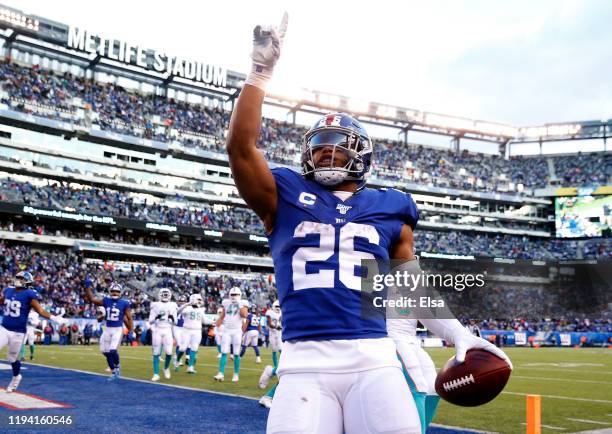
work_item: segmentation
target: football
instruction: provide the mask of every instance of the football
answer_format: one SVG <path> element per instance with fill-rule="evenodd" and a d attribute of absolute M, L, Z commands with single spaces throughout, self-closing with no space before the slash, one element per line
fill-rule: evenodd
<path fill-rule="evenodd" d="M 440 397 L 449 402 L 456 405 L 469 407 L 482 405 L 491 401 L 503 390 L 510 376 L 511 369 L 507 362 L 485 350 L 468 350 L 464 363 L 458 364 L 453 356 L 437 374 L 435 385 L 436 391 Z"/>

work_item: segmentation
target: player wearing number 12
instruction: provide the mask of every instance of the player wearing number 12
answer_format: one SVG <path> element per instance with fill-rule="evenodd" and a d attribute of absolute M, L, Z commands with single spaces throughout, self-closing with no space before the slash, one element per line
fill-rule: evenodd
<path fill-rule="evenodd" d="M 417 208 L 410 195 L 396 190 L 375 190 L 364 187 L 370 169 L 373 148 L 370 138 L 359 122 L 347 114 L 335 113 L 322 117 L 305 135 L 302 146 L 302 174 L 283 168 L 271 170 L 256 146 L 261 124 L 261 111 L 266 87 L 280 54 L 287 25 L 286 13 L 279 28 L 257 26 L 254 31 L 253 68 L 246 80 L 231 119 L 227 143 L 227 149 L 233 176 L 240 194 L 264 222 L 274 263 L 280 303 L 283 315 L 283 353 L 278 366 L 279 383 L 268 419 L 267 432 L 350 433 L 421 433 L 419 415 L 402 372 L 393 341 L 387 337 L 385 317 L 367 317 L 361 314 L 359 265 L 361 260 L 414 259 L 412 231 L 418 220 Z"/>
<path fill-rule="evenodd" d="M 106 358 L 107 362 L 112 374 L 109 380 L 115 380 L 119 378 L 120 374 L 120 360 L 118 352 L 118 347 L 121 342 L 123 334 L 123 327 L 124 321 L 130 333 L 133 329 L 133 322 L 130 307 L 131 303 L 128 300 L 121 298 L 123 289 L 119 283 L 111 283 L 109 290 L 109 296 L 99 299 L 94 297 L 90 287 L 86 285 L 86 299 L 96 306 L 102 306 L 105 311 L 105 323 L 102 334 L 100 338 L 100 350 Z"/>

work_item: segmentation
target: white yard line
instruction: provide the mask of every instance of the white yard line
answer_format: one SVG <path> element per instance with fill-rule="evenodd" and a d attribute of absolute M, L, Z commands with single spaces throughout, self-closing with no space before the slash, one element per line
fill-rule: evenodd
<path fill-rule="evenodd" d="M 568 429 L 563 427 L 558 427 L 547 425 L 541 424 L 540 426 L 543 428 L 545 428 L 553 430 L 564 431 Z M 520 424 L 522 425 L 525 426 L 528 424 L 524 422 Z"/>
<path fill-rule="evenodd" d="M 511 378 L 529 379 L 538 380 L 545 380 L 565 382 L 585 383 L 598 384 L 612 384 L 612 382 L 605 381 L 589 380 L 568 379 L 566 378 L 543 377 L 520 376 L 515 375 L 511 375 Z"/>
<path fill-rule="evenodd" d="M 608 404 L 612 404 L 612 400 L 606 400 L 594 399 L 582 398 L 570 397 L 554 395 L 540 395 L 541 397 L 546 398 L 557 399 L 577 401 Z M 520 396 L 526 396 L 534 393 L 525 393 L 515 392 L 503 391 L 500 393 L 504 394 Z"/>
<path fill-rule="evenodd" d="M 520 370 L 526 370 L 545 371 L 549 372 L 554 371 L 554 372 L 559 371 L 567 372 L 580 373 L 584 374 L 587 373 L 591 373 L 599 375 L 612 375 L 612 372 L 608 371 L 597 371 L 590 369 L 588 371 L 575 369 L 558 368 L 552 367 L 548 368 L 530 367 L 517 366 L 515 369 Z"/>
<path fill-rule="evenodd" d="M 610 425 L 610 422 L 605 422 L 597 421 L 586 419 L 570 418 L 566 418 L 566 419 L 571 421 L 587 423 L 601 425 Z"/>

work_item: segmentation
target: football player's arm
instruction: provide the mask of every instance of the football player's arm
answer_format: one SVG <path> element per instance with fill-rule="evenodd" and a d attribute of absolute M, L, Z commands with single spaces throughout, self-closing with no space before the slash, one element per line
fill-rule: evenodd
<path fill-rule="evenodd" d="M 431 331 L 443 339 L 454 344 L 456 348 L 456 360 L 461 363 L 465 360 L 467 350 L 475 348 L 484 349 L 507 361 L 512 368 L 512 363 L 505 353 L 482 338 L 478 338 L 472 335 L 455 319 L 423 319 L 419 318 L 422 324 Z M 410 261 L 415 260 L 413 232 L 410 226 L 404 224 L 401 231 L 399 239 L 395 246 L 391 249 L 391 259 Z M 416 261 L 411 263 L 412 272 L 420 272 L 420 265 Z"/>
<path fill-rule="evenodd" d="M 390 254 L 391 259 L 400 260 L 405 260 L 407 261 L 415 259 L 414 250 L 414 241 L 412 228 L 409 225 L 405 224 L 402 227 L 398 241 L 396 243 L 392 248 Z"/>
<path fill-rule="evenodd" d="M 155 307 L 152 307 L 150 313 L 148 321 L 149 326 L 152 326 L 155 322 L 157 318 L 156 317 L 157 314 L 156 311 Z"/>
<path fill-rule="evenodd" d="M 128 330 L 128 332 L 132 332 L 133 330 L 133 320 L 131 310 L 129 307 L 125 309 L 124 318 L 124 323 Z"/>
<path fill-rule="evenodd" d="M 177 313 L 178 317 L 179 316 L 182 314 L 183 310 L 189 306 L 189 303 L 186 303 L 184 304 L 178 308 Z"/>
<path fill-rule="evenodd" d="M 61 325 L 67 323 L 65 319 L 59 316 L 53 315 L 48 312 L 44 309 L 42 307 L 37 299 L 31 299 L 30 304 L 31 308 L 33 309 L 42 317 L 57 323 Z"/>
<path fill-rule="evenodd" d="M 218 319 L 216 321 L 216 327 L 220 327 L 222 323 L 225 316 L 225 311 L 224 307 L 222 311 L 219 315 Z"/>
<path fill-rule="evenodd" d="M 100 299 L 94 297 L 90 287 L 88 286 L 85 287 L 86 295 L 85 299 L 89 301 L 91 303 L 97 306 L 103 306 L 103 301 Z"/>
<path fill-rule="evenodd" d="M 265 94 L 263 90 L 247 84 L 243 87 L 231 117 L 226 147 L 229 159 L 230 166 L 237 189 L 244 200 L 263 221 L 266 231 L 271 232 L 277 205 L 276 184 L 274 178 L 262 153 L 257 149 L 256 145 L 261 126 L 261 109 Z"/>
<path fill-rule="evenodd" d="M 1 292 L 0 290 L 0 304 L 4 304 L 5 299 L 4 290 L 4 288 Z"/>

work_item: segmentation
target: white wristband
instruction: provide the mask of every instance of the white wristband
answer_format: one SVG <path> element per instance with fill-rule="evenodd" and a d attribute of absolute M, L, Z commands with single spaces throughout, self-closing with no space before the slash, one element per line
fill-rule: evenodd
<path fill-rule="evenodd" d="M 272 77 L 273 68 L 267 68 L 253 63 L 252 68 L 244 83 L 257 87 L 265 92 L 268 83 Z"/>

